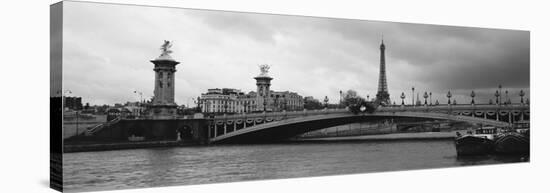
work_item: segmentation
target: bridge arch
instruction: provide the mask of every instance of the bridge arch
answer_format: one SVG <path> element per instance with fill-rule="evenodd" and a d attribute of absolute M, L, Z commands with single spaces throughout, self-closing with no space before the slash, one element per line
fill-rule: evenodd
<path fill-rule="evenodd" d="M 269 122 L 233 131 L 209 139 L 211 143 L 265 143 L 283 140 L 297 135 L 316 130 L 345 124 L 396 118 L 406 118 L 433 119 L 459 121 L 468 122 L 478 124 L 498 126 L 508 126 L 508 123 L 499 121 L 469 116 L 431 112 L 377 112 L 370 114 L 354 114 L 347 112 L 342 113 L 324 114 L 297 117 Z"/>

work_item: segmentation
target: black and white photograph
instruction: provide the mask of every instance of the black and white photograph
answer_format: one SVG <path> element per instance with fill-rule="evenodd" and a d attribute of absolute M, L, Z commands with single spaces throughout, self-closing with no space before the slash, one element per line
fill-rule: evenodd
<path fill-rule="evenodd" d="M 51 187 L 59 191 L 76 192 L 112 190 L 340 175 L 488 165 L 527 164 L 531 161 L 531 136 L 530 31 L 524 30 L 468 27 L 261 13 L 73 1 L 63 1 L 50 6 L 50 125 Z"/>

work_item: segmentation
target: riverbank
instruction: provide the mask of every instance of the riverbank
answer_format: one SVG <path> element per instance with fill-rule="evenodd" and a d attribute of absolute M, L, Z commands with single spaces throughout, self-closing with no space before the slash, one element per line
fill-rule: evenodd
<path fill-rule="evenodd" d="M 454 139 L 456 135 L 455 132 L 424 132 L 420 133 L 400 133 L 388 134 L 372 135 L 350 136 L 335 137 L 313 138 L 296 138 L 288 140 L 288 142 L 333 142 L 356 141 L 387 141 L 410 140 L 450 140 Z M 162 141 L 147 141 L 143 142 L 127 142 L 84 144 L 64 144 L 64 153 L 100 151 L 120 150 L 127 149 L 142 149 L 149 148 L 172 147 L 181 147 L 198 146 L 199 144 L 192 142 Z"/>
<path fill-rule="evenodd" d="M 433 132 L 411 133 L 398 133 L 388 134 L 372 135 L 350 136 L 335 137 L 313 138 L 294 138 L 289 141 L 296 142 L 318 142 L 341 141 L 381 141 L 404 140 L 446 140 L 446 139 L 450 140 L 456 138 L 456 134 L 453 130 L 453 132 Z"/>
<path fill-rule="evenodd" d="M 171 147 L 175 147 L 194 146 L 199 145 L 194 142 L 168 141 L 146 141 L 144 142 L 122 142 L 112 143 L 90 144 L 65 144 L 63 149 L 65 153 L 84 152 L 101 151 L 119 150 L 126 149 L 141 149 L 148 148 Z"/>

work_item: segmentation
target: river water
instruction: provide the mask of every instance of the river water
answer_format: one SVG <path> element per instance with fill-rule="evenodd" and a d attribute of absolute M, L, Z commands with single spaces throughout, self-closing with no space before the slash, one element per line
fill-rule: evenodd
<path fill-rule="evenodd" d="M 427 140 L 425 141 L 383 141 L 371 142 L 367 141 L 308 143 L 273 144 L 251 145 L 231 145 L 145 149 L 72 153 L 64 154 L 63 162 L 64 186 L 66 191 L 90 191 L 114 189 L 210 183 L 250 180 L 316 176 L 418 169 L 519 162 L 526 158 L 514 157 L 488 156 L 457 158 L 453 140 Z"/>

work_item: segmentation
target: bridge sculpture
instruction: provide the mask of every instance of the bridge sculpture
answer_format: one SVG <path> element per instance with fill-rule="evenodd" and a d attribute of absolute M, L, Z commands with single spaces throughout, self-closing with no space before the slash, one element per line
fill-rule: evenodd
<path fill-rule="evenodd" d="M 214 116 L 210 120 L 208 135 L 210 143 L 245 143 L 249 142 L 254 143 L 271 142 L 292 137 L 307 132 L 330 127 L 352 123 L 373 121 L 386 119 L 401 118 L 413 118 L 423 120 L 447 120 L 464 122 L 501 127 L 507 127 L 515 122 L 529 119 L 529 106 L 524 104 L 513 104 L 508 105 L 449 105 L 427 106 L 399 106 L 379 107 L 372 113 L 360 113 L 356 114 L 352 113 L 347 109 L 333 109 L 294 111 L 292 112 L 270 112 L 247 114 Z"/>

